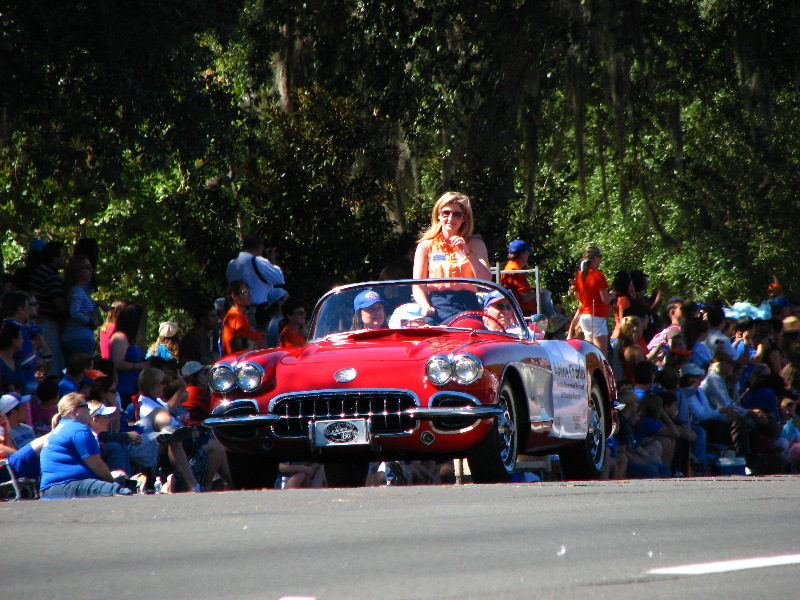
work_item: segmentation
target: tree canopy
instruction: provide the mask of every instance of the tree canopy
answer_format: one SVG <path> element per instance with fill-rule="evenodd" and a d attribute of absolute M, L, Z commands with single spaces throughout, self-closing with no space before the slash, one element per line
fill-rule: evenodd
<path fill-rule="evenodd" d="M 800 134 L 800 7 L 788 0 L 755 3 L 738 0 L 499 0 L 492 2 L 425 0 L 396 4 L 375 0 L 243 0 L 236 2 L 181 0 L 164 4 L 85 1 L 0 2 L 0 217 L 7 232 L 1 247 L 6 268 L 13 268 L 32 239 L 98 238 L 101 248 L 101 293 L 108 298 L 138 297 L 159 314 L 171 314 L 222 294 L 225 267 L 247 230 L 260 231 L 277 252 L 291 292 L 311 302 L 333 284 L 376 278 L 401 233 L 420 234 L 436 196 L 452 188 L 473 198 L 477 227 L 494 259 L 502 260 L 507 242 L 520 236 L 531 242 L 549 288 L 564 298 L 583 245 L 602 246 L 606 271 L 641 268 L 675 293 L 701 299 L 758 300 L 773 279 L 796 291 L 800 283 L 790 261 L 800 245 L 800 221 L 790 216 L 798 206 Z"/>

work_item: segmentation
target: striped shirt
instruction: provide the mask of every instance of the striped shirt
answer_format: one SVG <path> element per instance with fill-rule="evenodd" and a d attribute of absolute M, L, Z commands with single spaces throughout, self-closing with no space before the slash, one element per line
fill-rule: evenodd
<path fill-rule="evenodd" d="M 51 265 L 40 265 L 31 275 L 31 291 L 36 296 L 39 303 L 39 317 L 52 320 L 60 320 L 62 316 L 58 312 L 54 301 L 59 298 L 64 298 L 65 294 L 64 284 L 58 272 Z"/>
<path fill-rule="evenodd" d="M 93 330 L 87 327 L 95 308 L 95 304 L 85 289 L 79 285 L 75 285 L 70 288 L 67 299 L 69 312 L 69 317 L 62 335 L 62 340 L 67 341 L 85 339 L 94 339 L 94 334 Z"/>

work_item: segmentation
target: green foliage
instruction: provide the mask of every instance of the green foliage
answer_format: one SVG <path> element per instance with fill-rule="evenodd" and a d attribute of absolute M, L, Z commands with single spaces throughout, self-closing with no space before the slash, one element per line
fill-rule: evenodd
<path fill-rule="evenodd" d="M 284 266 L 289 290 L 311 302 L 334 285 L 377 277 L 387 259 L 392 230 L 385 206 L 391 198 L 396 151 L 386 142 L 388 138 L 384 122 L 375 119 L 353 100 L 333 97 L 316 88 L 298 92 L 295 98 L 296 110 L 290 114 L 274 109 L 262 112 L 262 120 L 247 142 L 248 155 L 234 176 L 240 187 L 240 210 L 265 237 L 269 246 L 275 247 Z"/>
<path fill-rule="evenodd" d="M 503 0 L 499 2 L 429 1 L 395 4 L 376 0 L 197 2 L 107 4 L 92 2 L 5 3 L 0 12 L 0 220 L 7 232 L 2 244 L 5 264 L 19 264 L 30 239 L 98 238 L 102 251 L 100 294 L 106 299 L 136 297 L 147 304 L 155 322 L 167 315 L 175 318 L 222 294 L 225 268 L 246 230 L 257 229 L 276 250 L 291 292 L 311 302 L 333 284 L 374 278 L 391 257 L 398 232 L 419 233 L 427 224 L 431 203 L 446 189 L 462 190 L 474 199 L 477 229 L 487 242 L 492 260 L 502 260 L 508 240 L 521 236 L 531 242 L 546 285 L 570 305 L 569 287 L 581 249 L 589 243 L 603 247 L 606 273 L 641 267 L 673 293 L 700 299 L 759 300 L 775 278 L 790 290 L 800 291 L 800 276 L 789 262 L 800 246 L 796 191 L 800 186 L 800 100 L 800 9 L 790 0 L 765 3 L 676 0 Z"/>

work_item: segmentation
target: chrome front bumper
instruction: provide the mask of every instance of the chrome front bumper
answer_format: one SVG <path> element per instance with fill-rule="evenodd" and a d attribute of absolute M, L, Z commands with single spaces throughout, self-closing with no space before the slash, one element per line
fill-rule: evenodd
<path fill-rule="evenodd" d="M 402 414 L 412 419 L 421 420 L 433 420 L 451 417 L 479 419 L 496 418 L 502 417 L 504 413 L 503 409 L 491 406 L 480 406 L 436 407 L 414 407 L 403 410 Z M 284 416 L 269 414 L 252 414 L 250 415 L 239 415 L 211 417 L 203 421 L 204 426 L 211 429 L 224 428 L 270 426 L 285 420 Z M 326 420 L 333 417 L 326 416 Z"/>

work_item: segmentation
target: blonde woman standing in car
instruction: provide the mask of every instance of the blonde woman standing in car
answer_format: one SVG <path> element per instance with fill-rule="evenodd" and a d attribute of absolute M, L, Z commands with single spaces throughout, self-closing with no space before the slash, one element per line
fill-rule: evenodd
<path fill-rule="evenodd" d="M 486 280 L 491 279 L 486 246 L 478 236 L 473 235 L 474 220 L 470 201 L 465 195 L 454 192 L 447 192 L 438 199 L 433 208 L 430 228 L 421 236 L 415 254 L 413 275 L 415 279 L 434 278 L 472 278 Z M 474 286 L 467 284 L 422 284 L 413 287 L 414 298 L 421 308 L 423 315 L 433 323 L 440 323 L 462 311 L 481 311 L 482 307 L 475 293 Z"/>

